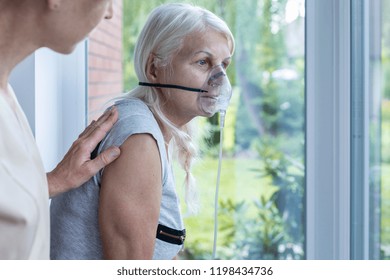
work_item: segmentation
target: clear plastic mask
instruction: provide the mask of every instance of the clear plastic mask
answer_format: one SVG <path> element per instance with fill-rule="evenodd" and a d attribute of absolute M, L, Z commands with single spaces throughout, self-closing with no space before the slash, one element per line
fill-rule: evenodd
<path fill-rule="evenodd" d="M 208 76 L 201 89 L 200 93 L 198 97 L 198 102 L 200 109 L 208 115 L 213 115 L 217 112 L 226 111 L 230 101 L 232 94 L 232 90 L 230 82 L 222 65 L 217 66 L 213 67 Z"/>

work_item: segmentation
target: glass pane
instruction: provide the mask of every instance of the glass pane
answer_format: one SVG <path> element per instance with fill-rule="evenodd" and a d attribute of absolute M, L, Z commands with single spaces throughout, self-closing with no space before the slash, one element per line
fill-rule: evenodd
<path fill-rule="evenodd" d="M 370 19 L 369 23 L 370 33 L 370 77 L 370 165 L 370 242 L 369 259 L 390 259 L 390 144 L 390 40 L 390 18 L 387 16 L 390 11 L 390 0 L 378 0 L 370 2 Z"/>
<path fill-rule="evenodd" d="M 232 100 L 226 115 L 223 146 L 223 155 L 219 201 L 217 259 L 304 259 L 304 185 L 305 179 L 304 144 L 304 90 L 305 40 L 304 23 L 305 5 L 304 0 L 221 0 L 217 1 L 201 0 L 195 1 L 189 0 L 184 2 L 195 3 L 208 9 L 220 16 L 228 23 L 236 39 L 236 48 L 232 65 L 227 69 L 234 91 Z M 214 210 L 214 199 L 218 162 L 219 135 L 218 116 L 208 119 L 199 119 L 200 132 L 209 131 L 200 135 L 199 144 L 202 154 L 193 172 L 198 184 L 201 204 L 199 215 L 186 215 L 186 210 L 183 205 L 187 235 L 185 248 L 180 257 L 188 259 L 211 259 L 213 244 Z M 138 82 L 134 72 L 132 55 L 136 39 L 149 12 L 161 2 L 175 2 L 171 1 L 152 0 L 148 1 L 126 0 L 124 4 L 124 89 L 128 90 L 134 87 Z M 182 193 L 180 188 L 183 176 L 179 168 L 175 166 L 178 191 Z"/>
<path fill-rule="evenodd" d="M 370 222 L 369 255 L 369 259 L 378 259 L 380 254 L 380 199 L 381 177 L 381 86 L 381 38 L 381 1 L 372 1 L 370 4 L 370 20 L 369 29 L 370 43 L 369 47 L 370 57 L 369 78 L 370 84 L 370 119 L 369 127 L 370 139 L 370 156 L 369 160 L 370 164 L 370 179 L 369 177 L 370 193 L 370 215 L 369 224 Z"/>
<path fill-rule="evenodd" d="M 388 16 L 390 12 L 390 0 L 384 0 L 380 1 L 373 1 L 370 22 L 372 28 L 370 34 L 377 34 L 376 38 L 370 38 L 371 44 L 371 62 L 370 66 L 371 76 L 371 120 L 370 124 L 371 138 L 371 187 L 371 196 L 374 207 L 370 219 L 374 221 L 379 221 L 371 229 L 371 235 L 375 242 L 371 244 L 371 254 L 370 258 L 390 259 L 390 17 Z"/>

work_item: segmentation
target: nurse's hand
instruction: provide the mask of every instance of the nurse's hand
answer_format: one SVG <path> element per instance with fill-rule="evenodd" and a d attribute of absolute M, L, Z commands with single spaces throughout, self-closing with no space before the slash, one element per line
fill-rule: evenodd
<path fill-rule="evenodd" d="M 92 122 L 72 145 L 70 149 L 62 160 L 53 171 L 47 173 L 47 177 L 49 188 L 49 196 L 53 197 L 57 195 L 68 191 L 78 187 L 87 181 L 101 169 L 115 160 L 120 155 L 120 149 L 117 147 L 110 147 L 95 158 L 91 160 L 91 153 L 102 139 L 103 139 L 113 126 L 118 118 L 118 112 L 114 106 L 112 110 L 107 111 L 96 121 L 92 121 Z"/>

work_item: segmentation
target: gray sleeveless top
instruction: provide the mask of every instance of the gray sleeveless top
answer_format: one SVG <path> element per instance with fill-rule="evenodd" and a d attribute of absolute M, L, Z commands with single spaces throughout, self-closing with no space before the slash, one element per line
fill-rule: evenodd
<path fill-rule="evenodd" d="M 100 182 L 102 171 L 79 188 L 68 192 L 54 198 L 51 202 L 51 259 L 103 259 L 102 245 L 99 233 L 98 214 Z M 184 229 L 179 202 L 176 192 L 172 168 L 168 161 L 163 136 L 155 118 L 149 109 L 140 99 L 125 99 L 116 103 L 119 115 L 118 121 L 99 146 L 98 153 L 113 145 L 120 146 L 130 136 L 134 134 L 145 133 L 151 134 L 157 142 L 162 166 L 162 198 L 160 208 L 159 224 L 178 230 Z M 171 259 L 176 256 L 182 246 L 155 239 L 155 245 L 153 259 Z"/>

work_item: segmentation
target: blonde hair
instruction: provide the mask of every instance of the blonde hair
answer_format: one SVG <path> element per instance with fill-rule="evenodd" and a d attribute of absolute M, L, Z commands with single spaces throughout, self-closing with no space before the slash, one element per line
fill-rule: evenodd
<path fill-rule="evenodd" d="M 197 32 L 204 32 L 207 28 L 211 28 L 225 35 L 232 53 L 234 50 L 234 39 L 232 34 L 226 23 L 221 19 L 206 9 L 188 4 L 178 3 L 171 3 L 162 5 L 154 9 L 150 14 L 139 36 L 135 47 L 134 58 L 135 71 L 140 82 L 149 82 L 147 76 L 146 70 L 149 57 L 152 53 L 156 59 L 157 67 L 167 67 L 167 71 L 175 54 L 181 49 L 184 38 L 190 34 Z M 169 131 L 173 137 L 172 146 L 176 149 L 178 161 L 185 172 L 185 199 L 189 212 L 196 212 L 197 205 L 196 201 L 195 180 L 191 173 L 191 168 L 196 157 L 197 153 L 197 149 L 192 140 L 194 133 L 192 121 L 182 127 L 176 127 L 163 113 L 160 107 L 161 98 L 155 88 L 151 87 L 142 87 L 138 86 L 123 97 L 126 98 L 138 98 L 144 101 L 157 118 Z"/>

